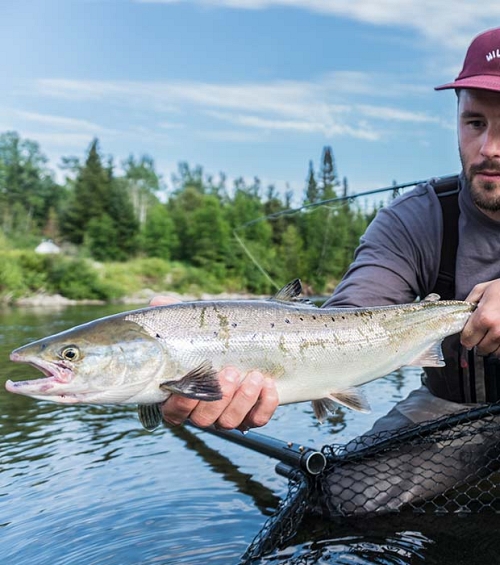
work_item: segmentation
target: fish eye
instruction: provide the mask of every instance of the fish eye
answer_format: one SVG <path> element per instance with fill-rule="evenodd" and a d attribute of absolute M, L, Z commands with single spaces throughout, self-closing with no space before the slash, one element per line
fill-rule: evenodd
<path fill-rule="evenodd" d="M 62 359 L 69 361 L 74 361 L 78 360 L 80 356 L 80 352 L 78 348 L 79 347 L 72 345 L 64 347 L 60 352 L 59 355 Z"/>

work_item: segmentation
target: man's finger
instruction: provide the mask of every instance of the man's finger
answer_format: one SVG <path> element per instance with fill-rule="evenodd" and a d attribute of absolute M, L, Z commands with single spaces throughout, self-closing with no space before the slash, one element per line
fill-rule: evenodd
<path fill-rule="evenodd" d="M 217 422 L 223 412 L 233 399 L 239 383 L 240 377 L 240 373 L 233 367 L 227 367 L 219 372 L 218 376 L 220 385 L 222 392 L 222 399 L 220 400 L 209 402 L 204 401 L 199 403 L 192 411 L 189 417 L 191 422 L 200 427 L 207 427 Z"/>

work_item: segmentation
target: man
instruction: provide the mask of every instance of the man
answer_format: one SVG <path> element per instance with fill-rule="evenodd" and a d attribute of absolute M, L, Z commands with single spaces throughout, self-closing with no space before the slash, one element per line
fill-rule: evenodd
<path fill-rule="evenodd" d="M 459 179 L 459 233 L 455 275 L 454 298 L 477 302 L 478 306 L 460 335 L 462 347 L 475 352 L 475 357 L 469 356 L 468 363 L 475 364 L 482 355 L 500 356 L 500 27 L 485 32 L 475 38 L 468 49 L 461 73 L 454 82 L 440 86 L 436 90 L 455 89 L 458 101 L 458 135 L 460 156 L 463 169 Z M 433 291 L 438 278 L 443 230 L 443 213 L 432 183 L 426 183 L 398 199 L 378 214 L 361 240 L 354 262 L 326 305 L 343 307 L 377 305 L 410 302 Z M 273 381 L 256 370 L 242 376 L 235 367 L 226 367 L 219 374 L 223 395 L 223 400 L 208 403 L 172 396 L 163 405 L 164 420 L 172 424 L 180 424 L 188 418 L 199 426 L 217 425 L 221 427 L 246 429 L 264 425 L 271 417 L 279 402 Z M 458 410 L 463 402 L 496 401 L 486 395 L 484 383 L 470 383 L 473 374 L 487 380 L 489 370 L 485 368 L 484 375 L 479 371 L 469 371 L 468 375 L 448 374 L 429 377 L 423 387 L 397 406 L 390 417 L 379 424 L 382 429 L 420 421 Z M 152 304 L 164 303 L 159 297 Z"/>

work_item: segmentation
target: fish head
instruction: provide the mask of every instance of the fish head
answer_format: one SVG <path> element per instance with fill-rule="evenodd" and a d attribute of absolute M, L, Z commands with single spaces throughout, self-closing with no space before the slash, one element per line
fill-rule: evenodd
<path fill-rule="evenodd" d="M 46 338 L 41 339 L 23 346 L 13 351 L 10 356 L 11 361 L 32 365 L 44 374 L 45 378 L 17 382 L 7 381 L 6 385 L 7 391 L 40 399 L 67 404 L 81 403 L 102 404 L 125 404 L 142 391 L 155 375 L 164 370 L 165 357 L 162 345 L 135 322 L 113 316 L 85 324 Z"/>

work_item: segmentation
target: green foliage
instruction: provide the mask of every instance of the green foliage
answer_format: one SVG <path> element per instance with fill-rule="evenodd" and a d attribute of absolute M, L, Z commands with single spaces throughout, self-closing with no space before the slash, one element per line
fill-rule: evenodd
<path fill-rule="evenodd" d="M 146 221 L 140 237 L 140 248 L 148 256 L 166 259 L 170 259 L 172 255 L 172 250 L 178 246 L 178 240 L 173 221 L 169 212 L 165 205 L 156 202 L 149 210 Z"/>
<path fill-rule="evenodd" d="M 120 293 L 118 288 L 107 282 L 102 281 L 98 271 L 90 265 L 88 261 L 80 259 L 68 259 L 64 257 L 54 256 L 51 261 L 48 273 L 48 279 L 51 289 L 70 299 L 91 299 L 108 300 L 117 297 Z"/>
<path fill-rule="evenodd" d="M 9 253 L 0 253 L 0 259 L 2 267 L 0 269 L 0 295 L 14 296 L 15 297 L 22 295 L 27 288 L 24 282 L 22 269 L 19 263 L 13 254 Z"/>
<path fill-rule="evenodd" d="M 61 219 L 61 230 L 64 236 L 71 242 L 78 245 L 85 243 L 91 254 L 96 260 L 125 260 L 137 250 L 139 225 L 135 217 L 131 201 L 124 185 L 113 178 L 111 168 L 104 167 L 98 148 L 98 142 L 96 138 L 91 144 L 85 164 L 79 168 L 71 197 L 64 215 Z"/>
<path fill-rule="evenodd" d="M 50 208 L 58 208 L 65 191 L 53 181 L 53 173 L 46 167 L 47 159 L 41 152 L 38 144 L 30 140 L 22 140 L 18 133 L 12 131 L 0 134 L 0 220 L 3 231 L 11 236 L 29 231 L 40 231 L 44 226 Z"/>
<path fill-rule="evenodd" d="M 92 257 L 98 261 L 109 261 L 125 259 L 126 257 L 122 256 L 118 246 L 118 236 L 115 224 L 108 214 L 103 214 L 98 217 L 91 218 L 87 225 L 85 235 L 85 245 L 89 250 Z"/>
<path fill-rule="evenodd" d="M 111 158 L 102 158 L 97 138 L 92 141 L 84 159 L 63 156 L 61 168 L 68 174 L 63 187 L 57 185 L 36 142 L 21 139 L 15 131 L 0 134 L 0 257 L 3 261 L 0 276 L 0 296 L 18 296 L 35 291 L 58 292 L 70 298 L 91 298 L 112 299 L 147 287 L 157 291 L 197 292 L 248 291 L 259 294 L 272 294 L 277 286 L 299 276 L 316 294 L 332 288 L 347 269 L 360 237 L 373 216 L 373 211 L 363 212 L 351 203 L 320 204 L 323 200 L 335 198 L 335 188 L 340 185 L 331 148 L 325 146 L 317 174 L 311 161 L 304 191 L 303 210 L 291 211 L 291 190 L 282 198 L 271 184 L 265 191 L 257 177 L 249 183 L 241 178 L 235 180 L 231 189 L 226 189 L 226 177 L 222 173 L 217 181 L 204 174 L 202 167 L 180 163 L 172 181 L 173 189 L 166 200 L 164 184 L 150 156 L 129 156 L 122 164 L 122 173 L 116 177 Z M 53 239 L 74 256 L 38 256 L 32 251 L 44 236 Z M 99 267 L 83 258 L 102 262 Z M 347 194 L 347 180 L 343 192 Z"/>
<path fill-rule="evenodd" d="M 181 264 L 174 264 L 169 277 L 171 288 L 182 294 L 197 294 L 201 292 L 208 293 L 220 293 L 229 289 L 223 281 L 219 280 L 211 273 L 207 273 L 205 270 L 194 267 Z M 242 290 L 241 287 L 237 290 Z"/>

